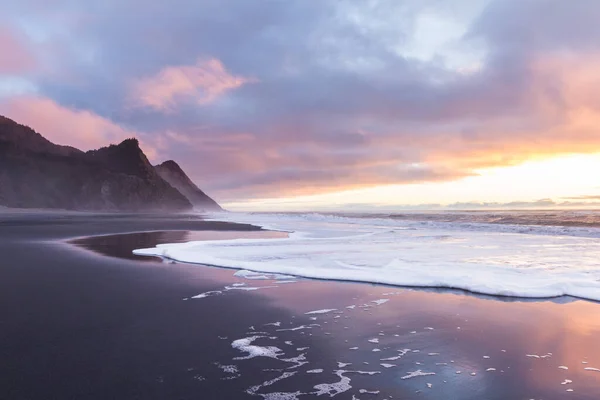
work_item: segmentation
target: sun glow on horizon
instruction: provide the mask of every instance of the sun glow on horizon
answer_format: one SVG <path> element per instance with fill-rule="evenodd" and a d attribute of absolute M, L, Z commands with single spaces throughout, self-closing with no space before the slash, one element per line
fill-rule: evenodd
<path fill-rule="evenodd" d="M 295 211 L 318 210 L 343 210 L 362 206 L 367 210 L 369 206 L 378 207 L 403 207 L 446 206 L 458 203 L 492 203 L 535 202 L 546 198 L 556 203 L 575 202 L 580 207 L 599 205 L 584 198 L 588 196 L 600 196 L 600 153 L 592 154 L 576 154 L 526 162 L 514 166 L 487 168 L 474 171 L 475 175 L 452 181 L 380 186 L 325 194 L 267 199 L 259 199 L 246 202 L 224 204 L 227 209 L 243 211 Z"/>

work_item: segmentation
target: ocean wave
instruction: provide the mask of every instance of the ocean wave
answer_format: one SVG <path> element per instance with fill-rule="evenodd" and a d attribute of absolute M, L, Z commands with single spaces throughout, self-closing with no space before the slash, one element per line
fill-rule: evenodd
<path fill-rule="evenodd" d="M 226 241 L 209 241 L 162 245 L 152 249 L 141 249 L 134 252 L 139 255 L 159 256 L 184 262 L 321 279 L 355 281 L 414 287 L 433 287 L 459 289 L 488 295 L 539 298 L 570 296 L 600 301 L 600 241 L 593 238 L 552 233 L 547 227 L 536 227 L 534 235 L 529 231 L 523 232 L 473 229 L 473 223 L 466 230 L 455 223 L 443 223 L 414 225 L 398 224 L 391 218 L 357 218 L 316 214 L 230 214 L 213 215 L 217 219 L 256 224 L 265 227 L 292 232 L 288 239 L 241 239 Z"/>

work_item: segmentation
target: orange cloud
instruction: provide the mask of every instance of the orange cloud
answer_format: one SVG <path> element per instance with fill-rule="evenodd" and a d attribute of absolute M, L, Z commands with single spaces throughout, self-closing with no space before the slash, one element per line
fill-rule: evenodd
<path fill-rule="evenodd" d="M 125 128 L 107 119 L 88 111 L 71 109 L 62 106 L 47 98 L 32 96 L 23 96 L 12 98 L 0 104 L 0 112 L 22 124 L 27 125 L 36 130 L 49 140 L 57 144 L 73 146 L 85 151 L 117 143 L 125 139 L 138 136 L 137 132 Z M 156 153 L 153 147 L 141 144 L 149 158 L 155 157 Z"/>
<path fill-rule="evenodd" d="M 163 111 L 170 111 L 175 107 L 178 100 L 189 98 L 201 105 L 211 103 L 226 92 L 237 88 L 253 80 L 252 79 L 231 75 L 219 60 L 215 59 L 203 60 L 199 59 L 194 66 L 173 66 L 164 68 L 155 76 L 139 79 L 132 85 L 130 96 L 133 103 L 139 106 L 144 106 Z"/>

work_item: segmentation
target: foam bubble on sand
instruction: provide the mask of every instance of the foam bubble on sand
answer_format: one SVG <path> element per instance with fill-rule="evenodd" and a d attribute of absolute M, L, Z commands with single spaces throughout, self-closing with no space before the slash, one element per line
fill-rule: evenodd
<path fill-rule="evenodd" d="M 238 373 L 238 369 L 237 366 L 233 365 L 222 365 L 217 363 L 217 365 L 221 370 L 222 368 L 223 372 L 231 374 L 236 374 Z"/>
<path fill-rule="evenodd" d="M 420 369 L 412 372 L 410 372 L 406 375 L 400 378 L 400 379 L 404 380 L 422 376 L 426 376 L 435 375 L 435 373 L 433 372 L 424 372 Z"/>
<path fill-rule="evenodd" d="M 375 395 L 380 393 L 380 391 L 371 391 L 364 389 L 359 389 L 359 393 L 364 394 L 375 394 Z"/>
<path fill-rule="evenodd" d="M 261 384 L 252 387 L 246 390 L 247 393 L 251 395 L 259 395 L 266 399 L 297 399 L 298 396 L 303 394 L 299 392 L 293 393 L 281 393 L 261 394 L 257 393 L 261 388 L 265 387 L 270 386 L 277 382 L 288 378 L 296 374 L 298 372 L 285 372 L 281 375 L 271 380 L 266 381 Z"/>
<path fill-rule="evenodd" d="M 369 339 L 368 342 L 375 343 L 379 343 L 379 339 L 377 338 L 372 338 L 374 339 Z"/>
<path fill-rule="evenodd" d="M 389 299 L 381 299 L 377 300 L 371 301 L 377 305 L 381 305 L 389 301 Z"/>
<path fill-rule="evenodd" d="M 287 331 L 296 331 L 306 329 L 311 329 L 314 327 L 321 326 L 318 324 L 311 324 L 309 325 L 302 325 L 292 328 L 277 329 L 276 331 L 278 332 Z"/>
<path fill-rule="evenodd" d="M 283 353 L 282 350 L 277 347 L 273 346 L 269 346 L 263 347 L 264 346 L 251 345 L 254 341 L 260 338 L 264 338 L 264 336 L 253 336 L 245 338 L 239 339 L 232 342 L 232 347 L 242 352 L 248 353 L 248 355 L 243 357 L 237 357 L 233 360 L 242 360 L 249 359 L 257 357 L 265 357 L 277 359 Z"/>
<path fill-rule="evenodd" d="M 331 313 L 329 312 L 337 311 L 337 309 L 320 309 L 322 310 L 317 310 L 306 312 L 305 315 L 322 314 Z"/>
<path fill-rule="evenodd" d="M 589 371 L 600 372 L 600 369 L 590 367 L 586 367 L 585 369 L 584 367 L 584 370 Z"/>
<path fill-rule="evenodd" d="M 226 286 L 224 287 L 225 291 L 235 290 L 252 291 L 253 291 L 266 288 L 273 288 L 277 286 L 272 286 L 252 287 L 238 287 L 230 286 Z"/>
<path fill-rule="evenodd" d="M 335 374 L 340 378 L 340 382 L 318 384 L 313 387 L 318 391 L 314 393 L 316 396 L 327 395 L 334 397 L 349 390 L 353 387 L 350 385 L 351 379 L 343 375 L 347 371 L 341 370 L 335 372 Z"/>
<path fill-rule="evenodd" d="M 296 277 L 288 275 L 281 274 L 275 273 L 270 273 L 258 272 L 246 270 L 241 269 L 235 273 L 234 272 L 234 276 L 243 278 L 251 280 L 291 280 L 296 282 Z"/>
<path fill-rule="evenodd" d="M 496 368 L 487 368 L 486 370 L 487 372 L 496 371 Z"/>
<path fill-rule="evenodd" d="M 215 291 L 211 291 L 199 294 L 190 298 L 193 299 L 198 299 L 215 296 L 217 295 L 221 295 L 225 292 L 234 290 L 251 291 L 259 290 L 260 289 L 275 288 L 278 286 L 265 286 L 253 287 L 245 286 L 245 284 L 239 285 L 234 284 L 230 286 L 225 286 L 223 290 Z M 188 299 L 183 299 L 186 300 Z"/>
<path fill-rule="evenodd" d="M 396 356 L 385 358 L 381 359 L 381 361 L 395 361 L 401 358 L 409 352 L 412 350 L 410 349 L 401 349 L 403 350 L 398 350 L 399 354 Z"/>
<path fill-rule="evenodd" d="M 558 368 L 561 369 L 566 370 L 570 369 L 566 366 L 559 366 Z"/>
<path fill-rule="evenodd" d="M 360 281 L 403 286 L 452 288 L 493 295 L 540 298 L 567 295 L 600 301 L 600 248 L 595 240 L 583 237 L 561 236 L 565 229 L 558 230 L 544 226 L 529 227 L 521 233 L 500 231 L 509 228 L 500 226 L 487 227 L 484 234 L 472 224 L 421 223 L 408 230 L 401 225 L 409 222 L 390 219 L 364 218 L 339 218 L 320 215 L 250 215 L 233 213 L 218 215 L 223 219 L 260 225 L 276 225 L 295 232 L 285 239 L 242 239 L 158 245 L 156 248 L 135 250 L 134 254 L 164 257 L 179 261 L 254 271 L 254 275 L 245 272 L 245 277 L 268 279 L 270 274 L 326 279 Z"/>
<path fill-rule="evenodd" d="M 257 394 L 261 396 L 266 400 L 299 400 L 301 396 L 306 394 L 299 391 L 292 393 L 285 393 L 279 392 L 264 394 Z"/>
<path fill-rule="evenodd" d="M 355 305 L 351 305 L 346 307 L 348 309 L 353 309 L 357 306 Z"/>
<path fill-rule="evenodd" d="M 565 385 L 573 383 L 572 382 L 572 380 L 566 379 L 562 382 L 561 381 L 561 385 Z"/>
<path fill-rule="evenodd" d="M 190 297 L 193 299 L 197 299 L 204 298 L 212 296 L 220 295 L 224 292 L 220 291 L 211 291 L 203 293 Z"/>
<path fill-rule="evenodd" d="M 306 364 L 308 364 L 308 361 L 306 361 L 306 357 L 304 353 L 298 356 L 289 358 L 282 358 L 279 360 L 286 362 L 295 364 L 294 366 L 287 368 L 290 369 L 294 369 Z"/>

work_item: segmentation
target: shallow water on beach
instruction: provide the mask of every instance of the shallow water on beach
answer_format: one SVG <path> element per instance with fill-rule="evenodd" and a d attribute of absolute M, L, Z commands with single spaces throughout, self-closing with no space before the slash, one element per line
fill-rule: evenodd
<path fill-rule="evenodd" d="M 217 231 L 209 230 L 199 231 L 179 230 L 169 231 L 138 232 L 122 234 L 85 237 L 71 240 L 68 242 L 77 246 L 103 255 L 121 258 L 145 261 L 160 261 L 160 258 L 148 257 L 141 257 L 133 254 L 133 250 L 141 247 L 154 246 L 158 244 L 171 243 L 184 243 L 194 241 L 217 240 L 250 239 L 266 239 L 283 238 L 288 237 L 288 233 L 262 230 L 254 231 L 233 231 L 221 230 Z"/>
<path fill-rule="evenodd" d="M 346 399 L 531 399 L 596 399 L 600 397 L 600 349 L 596 343 L 600 333 L 600 303 L 565 298 L 541 301 L 486 297 L 461 292 L 415 290 L 379 285 L 310 280 L 281 275 L 255 273 L 200 266 L 188 266 L 216 285 L 210 290 L 192 292 L 180 300 L 192 307 L 219 309 L 219 305 L 227 298 L 242 302 L 250 296 L 285 310 L 288 317 L 270 321 L 260 314 L 253 315 L 253 322 L 243 331 L 223 331 L 218 339 L 230 345 L 233 354 L 213 359 L 199 359 L 197 365 L 190 365 L 189 377 L 211 392 L 234 381 L 244 382 L 244 395 L 273 399 L 311 398 L 317 395 Z M 138 237 L 133 245 L 144 244 L 149 246 L 172 241 L 173 235 Z M 104 236 L 105 251 L 119 257 L 114 250 L 128 241 L 123 235 L 110 239 Z M 218 378 L 208 378 L 207 368 L 216 370 Z M 177 233 L 183 242 L 191 237 Z"/>
<path fill-rule="evenodd" d="M 164 244 L 151 248 L 141 248 L 134 251 L 138 255 L 158 256 L 183 262 L 323 279 L 367 282 L 409 287 L 428 287 L 461 289 L 487 295 L 534 298 L 546 298 L 570 296 L 600 301 L 600 229 L 595 227 L 588 228 L 557 226 L 545 226 L 419 221 L 399 221 L 393 218 L 365 217 L 352 217 L 317 214 L 252 214 L 231 213 L 214 215 L 212 219 L 251 224 L 267 229 L 289 232 L 290 237 L 282 240 L 277 239 L 214 241 Z"/>

